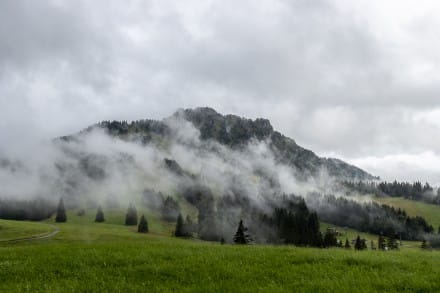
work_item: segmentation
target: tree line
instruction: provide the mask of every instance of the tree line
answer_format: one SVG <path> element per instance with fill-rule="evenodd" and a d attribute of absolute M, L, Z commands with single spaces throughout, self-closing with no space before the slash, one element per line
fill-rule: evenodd
<path fill-rule="evenodd" d="M 0 199 L 0 219 L 17 220 L 22 220 L 39 221 L 47 219 L 51 217 L 55 213 L 56 209 L 56 205 L 52 203 L 52 202 L 42 198 L 36 198 L 38 199 L 26 200 L 4 199 Z"/>
<path fill-rule="evenodd" d="M 362 232 L 400 238 L 404 240 L 421 240 L 425 234 L 433 233 L 434 229 L 423 217 L 417 216 L 414 217 L 408 216 L 404 210 L 386 205 L 370 202 L 362 203 L 342 197 L 337 197 L 330 195 L 325 196 L 317 194 L 307 196 L 307 203 L 315 208 L 319 213 L 321 220 L 339 226 L 352 228 Z"/>
<path fill-rule="evenodd" d="M 148 223 L 146 218 L 143 214 L 138 221 L 137 211 L 134 205 L 131 202 L 126 212 L 125 221 L 125 226 L 138 226 L 138 233 L 148 233 L 149 231 Z M 63 199 L 60 199 L 58 206 L 56 211 L 55 222 L 60 223 L 67 222 L 67 217 Z M 103 210 L 101 206 L 98 206 L 95 217 L 95 222 L 100 223 L 105 222 L 105 218 Z M 78 214 L 80 216 L 84 216 L 85 214 L 84 210 L 81 209 Z"/>
<path fill-rule="evenodd" d="M 434 188 L 427 182 L 423 184 L 419 181 L 411 183 L 407 182 L 400 182 L 396 181 L 390 182 L 385 181 L 381 182 L 368 182 L 360 181 L 356 182 L 346 181 L 341 184 L 348 189 L 348 195 L 353 191 L 363 194 L 373 194 L 379 196 L 401 197 L 404 198 L 434 204 L 440 204 L 440 188 Z"/>

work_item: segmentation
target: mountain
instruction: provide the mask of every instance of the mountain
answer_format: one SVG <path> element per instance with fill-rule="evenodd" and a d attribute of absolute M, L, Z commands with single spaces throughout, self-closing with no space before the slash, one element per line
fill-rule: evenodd
<path fill-rule="evenodd" d="M 153 120 L 142 120 L 129 123 L 116 121 L 106 121 L 90 127 L 84 131 L 90 131 L 97 127 L 103 129 L 111 135 L 122 138 L 138 140 L 145 144 L 153 141 L 169 139 L 173 134 L 167 122 L 171 119 L 183 119 L 191 123 L 200 133 L 200 139 L 205 141 L 212 140 L 232 149 L 238 149 L 253 141 L 262 141 L 267 142 L 277 162 L 290 166 L 295 170 L 298 178 L 318 177 L 322 171 L 334 178 L 342 180 L 377 180 L 378 178 L 359 168 L 338 159 L 319 157 L 312 151 L 299 146 L 294 140 L 274 130 L 269 120 L 260 118 L 253 120 L 233 115 L 222 115 L 211 108 L 203 107 L 201 108 L 179 110 L 171 116 L 161 121 Z M 64 137 L 67 141 L 73 137 Z"/>
<path fill-rule="evenodd" d="M 8 198 L 8 202 L 0 202 L 0 217 L 27 219 L 44 219 L 52 212 L 44 208 L 46 201 L 53 206 L 61 197 L 69 209 L 105 207 L 120 208 L 135 203 L 147 209 L 163 220 L 174 221 L 180 212 L 197 220 L 188 233 L 196 233 L 200 239 L 218 241 L 223 238 L 230 243 L 240 220 L 245 222 L 257 243 L 279 243 L 320 246 L 319 219 L 338 226 L 347 227 L 370 233 L 383 233 L 393 238 L 398 232 L 402 239 L 415 240 L 435 230 L 421 217 L 410 218 L 403 211 L 369 202 L 361 203 L 348 196 L 354 190 L 347 180 L 375 180 L 374 176 L 356 167 L 337 159 L 320 157 L 273 129 L 269 120 L 260 118 L 253 120 L 233 115 L 223 115 L 210 108 L 181 109 L 163 120 L 117 121 L 106 121 L 93 125 L 74 135 L 62 137 L 49 144 L 40 160 L 0 160 L 0 175 L 2 186 L 0 198 Z M 33 201 L 16 201 L 16 197 Z M 43 153 L 41 149 L 34 153 Z"/>

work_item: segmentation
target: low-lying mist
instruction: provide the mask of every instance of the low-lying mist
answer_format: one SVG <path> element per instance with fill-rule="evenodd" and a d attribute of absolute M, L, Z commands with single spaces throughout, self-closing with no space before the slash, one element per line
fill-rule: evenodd
<path fill-rule="evenodd" d="M 181 186 L 197 183 L 209 187 L 216 196 L 226 195 L 238 189 L 253 202 L 260 203 L 275 193 L 287 193 L 306 194 L 311 191 L 320 190 L 331 182 L 331 178 L 322 173 L 319 178 L 312 178 L 308 181 L 301 181 L 296 178 L 294 169 L 277 161 L 266 141 L 253 140 L 249 144 L 233 149 L 212 140 L 201 140 L 199 131 L 190 122 L 174 117 L 165 121 L 171 130 L 170 139 L 154 141 L 146 144 L 138 140 L 135 136 L 119 137 L 110 135 L 103 129 L 95 127 L 72 137 L 67 140 L 59 139 L 36 146 L 31 154 L 27 153 L 20 158 L 2 158 L 0 166 L 0 197 L 5 198 L 26 199 L 42 197 L 57 201 L 61 196 L 69 201 L 78 199 L 102 202 L 109 200 L 116 200 L 124 204 L 138 200 L 144 189 L 152 189 L 168 195 L 177 195 Z M 185 173 L 179 174 L 165 163 L 166 159 L 175 161 Z"/>
<path fill-rule="evenodd" d="M 269 242 L 276 238 L 270 227 L 274 225 L 278 216 L 289 217 L 289 211 L 278 210 L 285 204 L 298 207 L 301 203 L 297 196 L 304 197 L 309 209 L 316 210 L 325 221 L 342 226 L 351 226 L 359 230 L 376 233 L 382 232 L 376 225 L 381 225 L 393 233 L 406 233 L 409 228 L 405 226 L 406 216 L 389 211 L 383 211 L 379 205 L 374 206 L 366 196 L 354 196 L 353 192 L 323 168 L 314 176 L 306 176 L 290 164 L 282 161 L 275 154 L 269 138 L 261 139 L 254 138 L 242 144 L 228 146 L 212 139 L 201 139 L 201 131 L 178 114 L 161 121 L 165 135 L 149 135 L 147 139 L 134 131 L 116 135 L 100 123 L 75 135 L 58 138 L 32 148 L 32 152 L 26 152 L 20 157 L 0 159 L 0 200 L 28 201 L 37 199 L 40 205 L 45 202 L 53 206 L 62 198 L 68 208 L 125 207 L 130 203 L 146 205 L 153 213 L 162 207 L 168 197 L 185 201 L 196 208 L 198 223 L 198 232 L 207 235 L 205 239 L 216 240 L 223 237 L 230 241 L 239 220 L 244 219 L 258 242 Z M 411 239 L 430 229 L 425 222 L 419 222 L 406 238 Z M 313 214 L 305 213 L 305 221 L 316 222 Z M 331 194 L 332 202 L 324 194 Z M 347 201 L 346 194 L 352 194 Z"/>

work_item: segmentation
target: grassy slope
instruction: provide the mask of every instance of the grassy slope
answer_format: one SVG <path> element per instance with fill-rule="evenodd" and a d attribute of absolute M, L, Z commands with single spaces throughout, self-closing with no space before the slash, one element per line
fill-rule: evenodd
<path fill-rule="evenodd" d="M 374 197 L 373 199 L 381 203 L 393 206 L 397 208 L 404 209 L 409 215 L 414 216 L 418 215 L 424 217 L 436 230 L 440 225 L 440 206 L 411 200 L 402 198 L 394 197 Z"/>
<path fill-rule="evenodd" d="M 4 220 L 0 220 L 0 241 L 7 241 L 12 239 L 32 237 L 48 233 L 54 230 L 54 227 L 50 226 L 50 225 L 38 222 L 28 222 L 20 221 Z"/>
<path fill-rule="evenodd" d="M 440 291 L 439 272 L 440 252 L 431 252 L 404 249 L 398 252 L 387 252 L 371 251 L 359 252 L 340 249 L 317 249 L 280 246 L 245 246 L 223 245 L 192 240 L 177 239 L 170 237 L 172 225 L 160 222 L 149 216 L 151 233 L 146 235 L 135 233 L 135 227 L 123 227 L 123 213 L 104 211 L 108 220 L 104 223 L 93 223 L 94 211 L 89 211 L 83 218 L 68 213 L 68 223 L 58 224 L 62 231 L 53 238 L 18 244 L 0 245 L 0 292 L 14 292 L 25 291 L 36 292 L 101 291 L 121 292 L 132 291 L 196 291 L 200 292 L 213 291 L 324 291 L 328 292 L 377 291 Z"/>

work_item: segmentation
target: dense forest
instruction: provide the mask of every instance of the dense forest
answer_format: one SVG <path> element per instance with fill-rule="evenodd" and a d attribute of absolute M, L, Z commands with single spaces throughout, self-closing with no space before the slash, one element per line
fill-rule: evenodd
<path fill-rule="evenodd" d="M 373 202 L 362 203 L 342 197 L 337 197 L 330 195 L 324 196 L 317 194 L 307 196 L 307 203 L 318 211 L 321 220 L 338 226 L 352 228 L 364 232 L 380 235 L 398 237 L 405 240 L 418 240 L 422 239 L 424 234 L 434 232 L 434 228 L 422 217 L 417 216 L 413 217 L 408 216 L 404 210 L 394 208 L 387 205 L 383 205 Z"/>
<path fill-rule="evenodd" d="M 41 198 L 30 200 L 1 199 L 0 200 L 0 219 L 19 220 L 25 220 L 38 221 L 50 218 L 54 214 L 56 210 L 56 205 L 49 201 Z"/>
<path fill-rule="evenodd" d="M 391 182 L 365 182 L 361 181 L 355 182 L 346 181 L 341 184 L 348 189 L 348 195 L 352 193 L 371 194 L 378 196 L 403 197 L 404 198 L 434 204 L 440 205 L 440 189 L 432 187 L 429 183 L 422 184 L 422 183 L 418 181 L 413 183 L 405 182 L 399 182 L 395 181 Z"/>

